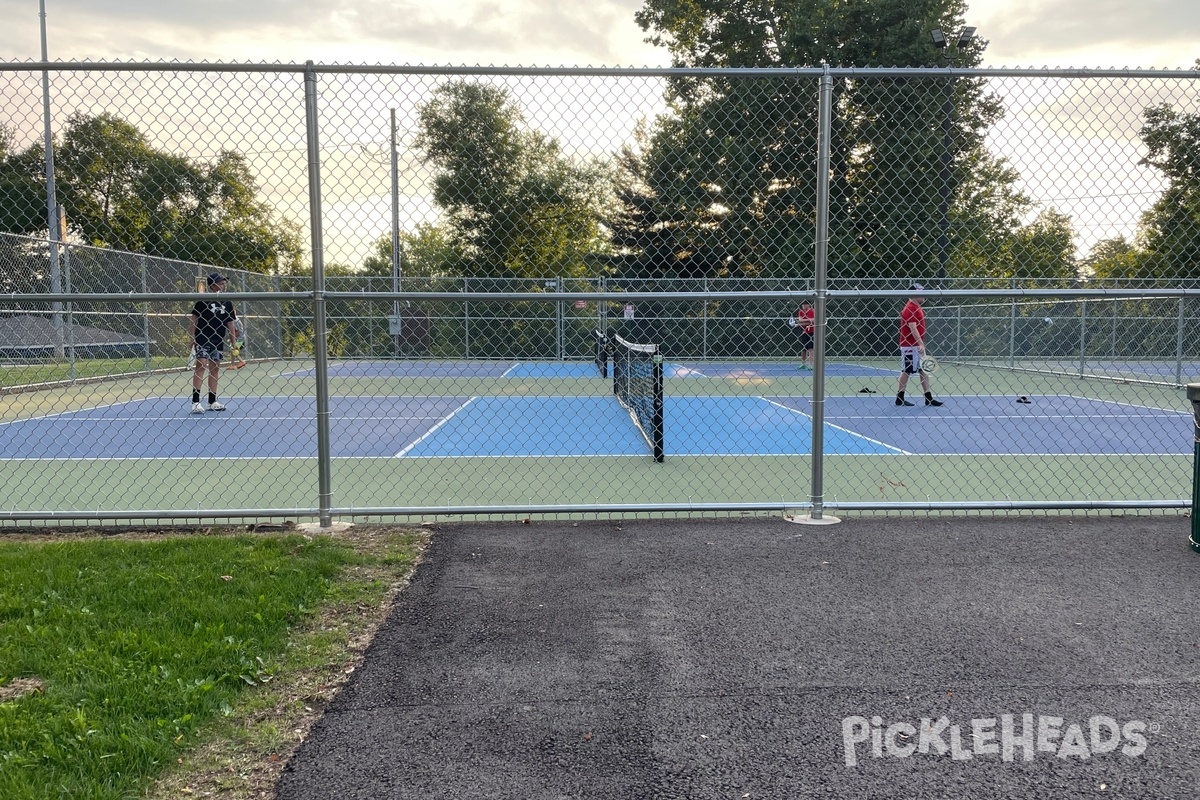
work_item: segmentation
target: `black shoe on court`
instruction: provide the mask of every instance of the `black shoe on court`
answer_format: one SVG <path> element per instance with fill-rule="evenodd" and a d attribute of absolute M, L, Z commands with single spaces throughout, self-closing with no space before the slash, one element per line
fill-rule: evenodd
<path fill-rule="evenodd" d="M 935 399 L 928 399 L 924 402 L 926 406 L 943 406 L 944 404 L 943 402 Z"/>
<path fill-rule="evenodd" d="M 911 407 L 915 405 L 914 403 L 902 398 L 897 397 L 895 401 L 895 406 L 906 406 Z"/>

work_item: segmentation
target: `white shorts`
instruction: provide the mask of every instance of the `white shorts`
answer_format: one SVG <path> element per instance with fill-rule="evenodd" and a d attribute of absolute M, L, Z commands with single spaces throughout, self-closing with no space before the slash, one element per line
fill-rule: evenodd
<path fill-rule="evenodd" d="M 900 347 L 901 359 L 901 372 L 912 375 L 918 373 L 921 367 L 921 354 L 919 348 L 915 347 Z"/>

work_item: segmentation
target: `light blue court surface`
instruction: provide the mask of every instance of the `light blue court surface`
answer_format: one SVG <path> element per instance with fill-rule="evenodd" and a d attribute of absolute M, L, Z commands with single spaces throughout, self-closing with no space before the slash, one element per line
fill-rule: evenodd
<path fill-rule="evenodd" d="M 892 454 L 1044 455 L 1191 454 L 1193 418 L 1187 413 L 1063 395 L 1031 396 L 1029 405 L 1016 404 L 1012 396 L 949 396 L 945 407 L 896 407 L 890 395 L 827 397 L 823 449 L 829 455 Z M 336 396 L 330 399 L 331 448 L 333 457 L 428 457 L 649 456 L 650 449 L 629 415 L 611 396 L 418 397 Z M 0 424 L 0 454 L 7 459 L 239 458 L 316 457 L 315 402 L 311 397 L 230 397 L 228 411 L 191 415 L 185 398 L 151 398 Z M 664 405 L 666 456 L 785 456 L 811 454 L 811 401 L 803 397 L 665 397 Z"/>

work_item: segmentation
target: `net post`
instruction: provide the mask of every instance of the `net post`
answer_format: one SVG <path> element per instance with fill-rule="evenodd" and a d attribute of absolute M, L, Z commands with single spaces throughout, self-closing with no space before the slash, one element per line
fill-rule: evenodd
<path fill-rule="evenodd" d="M 1192 407 L 1194 427 L 1193 478 L 1190 537 L 1190 547 L 1193 552 L 1200 553 L 1200 383 L 1189 383 L 1186 388 L 1187 397 Z"/>
<path fill-rule="evenodd" d="M 593 331 L 595 341 L 594 348 L 594 359 L 599 369 L 600 373 L 602 379 L 608 377 L 608 347 L 606 335 L 601 330 L 597 329 Z"/>
<path fill-rule="evenodd" d="M 652 355 L 653 373 L 653 426 L 654 431 L 652 447 L 655 462 L 662 463 L 665 456 L 664 437 L 664 388 L 663 357 L 657 347 Z"/>

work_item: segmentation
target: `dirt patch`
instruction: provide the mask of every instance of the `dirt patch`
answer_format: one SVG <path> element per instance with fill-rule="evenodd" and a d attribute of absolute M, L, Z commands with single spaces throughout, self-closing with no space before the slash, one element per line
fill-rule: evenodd
<path fill-rule="evenodd" d="M 44 682 L 34 677 L 19 677 L 0 687 L 0 703 L 16 701 L 26 696 L 43 692 L 45 688 Z"/>

